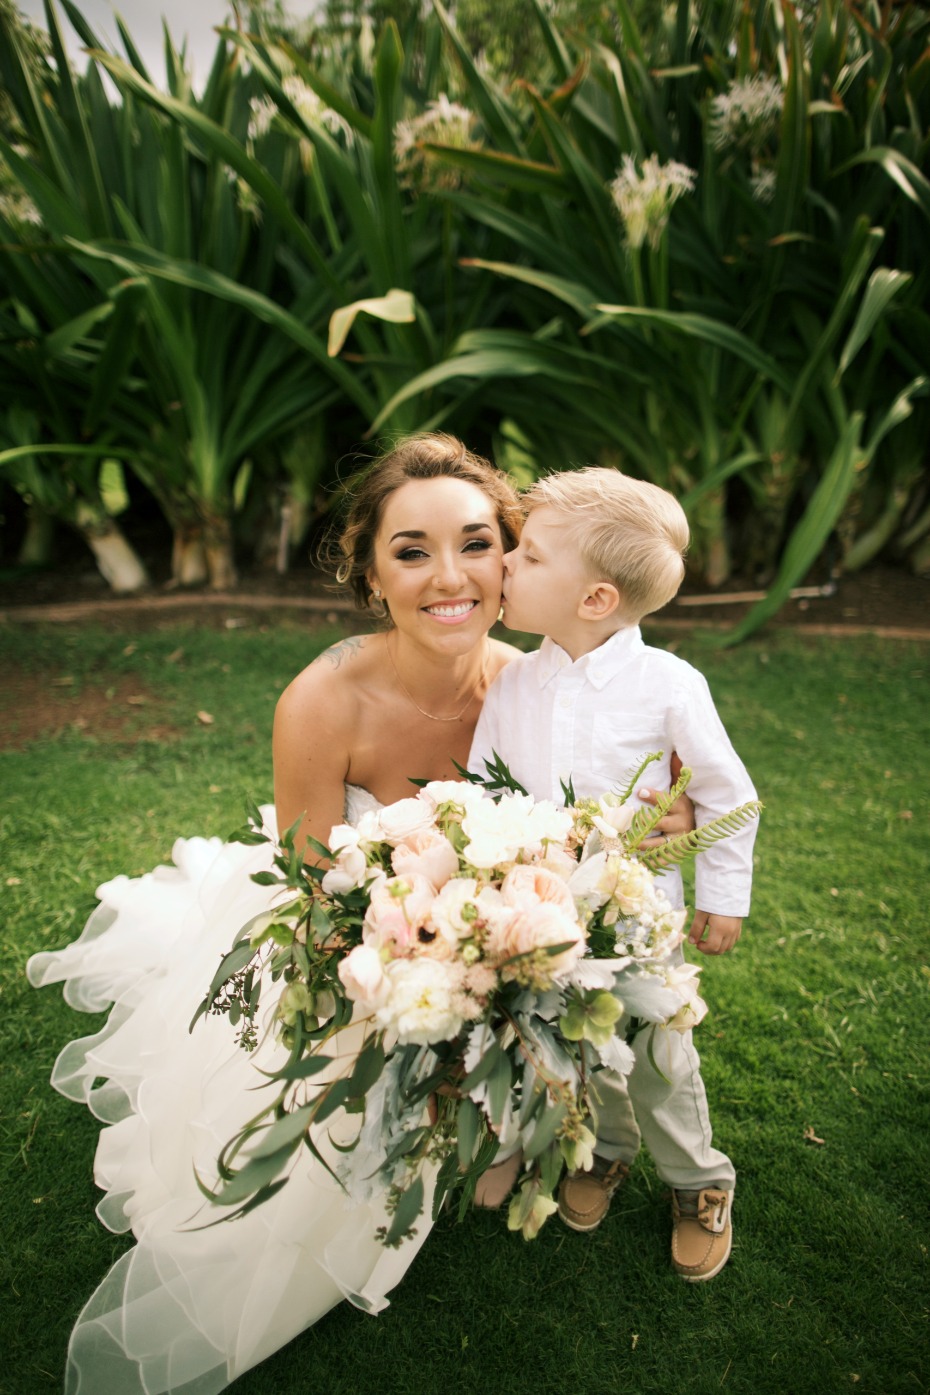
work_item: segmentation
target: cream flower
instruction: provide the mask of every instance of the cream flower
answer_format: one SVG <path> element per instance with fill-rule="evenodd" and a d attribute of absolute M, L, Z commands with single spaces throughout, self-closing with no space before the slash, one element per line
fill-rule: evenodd
<path fill-rule="evenodd" d="M 572 1136 L 564 1136 L 559 1139 L 559 1147 L 567 1167 L 573 1171 L 590 1171 L 593 1166 L 596 1135 L 584 1125 L 579 1125 Z"/>
<path fill-rule="evenodd" d="M 537 1184 L 529 1184 L 516 1193 L 512 1199 L 508 1211 L 508 1229 L 521 1231 L 525 1240 L 534 1239 L 544 1223 L 557 1209 L 557 1204 L 552 1197 L 540 1192 Z"/>
<path fill-rule="evenodd" d="M 447 965 L 428 958 L 395 960 L 387 966 L 386 973 L 390 981 L 390 998 L 376 1013 L 378 1024 L 394 1031 L 400 1044 L 415 1043 L 426 1044 L 454 1038 L 464 1025 L 463 1017 L 457 1009 L 462 987 L 462 972 L 455 966 Z"/>
<path fill-rule="evenodd" d="M 665 968 L 665 979 L 667 986 L 679 992 L 684 1000 L 681 1006 L 665 1024 L 668 1028 L 683 1034 L 699 1024 L 707 1013 L 707 1005 L 698 991 L 698 977 L 701 972 L 701 966 L 685 963 Z"/>
<path fill-rule="evenodd" d="M 784 99 L 784 92 L 779 81 L 766 75 L 758 74 L 750 78 L 733 81 L 727 91 L 714 97 L 710 107 L 710 127 L 712 143 L 717 150 L 746 148 L 756 154 L 775 133 L 780 122 Z"/>
<path fill-rule="evenodd" d="M 468 808 L 462 824 L 463 831 L 470 841 L 462 852 L 465 860 L 481 870 L 503 867 L 522 858 L 540 856 L 547 842 L 563 846 L 572 825 L 571 812 L 546 801 L 535 802 L 531 796 L 507 793 L 497 802 L 487 799 Z"/>
<path fill-rule="evenodd" d="M 434 830 L 436 826 L 435 813 L 430 801 L 416 797 L 397 801 L 381 809 L 377 816 L 383 840 L 393 846 L 408 841 L 421 834 Z"/>
<path fill-rule="evenodd" d="M 656 155 L 647 156 L 640 173 L 632 156 L 624 154 L 621 168 L 610 186 L 610 192 L 625 229 L 627 240 L 632 248 L 640 248 L 647 239 L 654 250 L 659 247 L 669 219 L 672 206 L 681 196 L 693 191 L 696 173 L 680 162 L 672 161 L 662 165 Z"/>

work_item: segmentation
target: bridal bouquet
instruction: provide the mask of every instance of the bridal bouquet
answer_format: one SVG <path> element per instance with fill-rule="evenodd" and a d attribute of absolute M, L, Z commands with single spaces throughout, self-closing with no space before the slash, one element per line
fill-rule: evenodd
<path fill-rule="evenodd" d="M 508 1225 L 530 1239 L 556 1207 L 554 1196 L 563 1169 L 591 1167 L 601 1069 L 627 1074 L 634 1064 L 629 1042 L 637 1031 L 688 1030 L 705 1015 L 695 968 L 670 958 L 683 937 L 684 911 L 672 909 L 654 874 L 733 831 L 758 812 L 755 803 L 649 852 L 640 846 L 687 783 L 688 771 L 655 809 L 635 809 L 629 800 L 649 755 L 620 794 L 576 802 L 569 787 L 563 807 L 527 796 L 496 760 L 486 780 L 427 782 L 417 794 L 332 830 L 328 846 L 310 844 L 327 866 L 310 865 L 295 849 L 293 828 L 275 849 L 274 872 L 257 873 L 255 880 L 278 887 L 275 907 L 245 926 L 222 963 L 197 1014 L 227 1013 L 245 1049 L 255 1048 L 262 1030 L 274 1032 L 287 1059 L 267 1075 L 277 1092 L 264 1111 L 227 1145 L 219 1160 L 219 1182 L 204 1193 L 240 1215 L 286 1185 L 288 1168 L 304 1146 L 360 1201 L 387 1195 L 390 1221 L 379 1236 L 389 1246 L 410 1234 L 431 1190 L 434 1218 L 447 1195 L 459 1188 L 462 1212 L 499 1151 L 523 1150 L 523 1175 L 509 1207 Z M 353 1137 L 324 1148 L 327 1122 L 339 1110 L 358 1124 Z M 256 809 L 239 841 L 267 841 Z M 258 1009 L 272 983 L 276 1004 L 262 1029 Z"/>

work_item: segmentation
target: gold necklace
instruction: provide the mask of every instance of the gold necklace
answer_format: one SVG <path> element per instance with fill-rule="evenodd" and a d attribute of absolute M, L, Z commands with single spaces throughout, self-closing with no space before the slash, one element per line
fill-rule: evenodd
<path fill-rule="evenodd" d="M 403 693 L 419 713 L 430 720 L 445 723 L 449 723 L 459 721 L 474 699 L 486 675 L 488 654 L 486 644 L 484 662 L 478 679 L 472 690 L 468 700 L 458 713 L 452 716 L 438 716 L 428 712 L 419 705 L 409 692 L 401 679 L 390 648 L 389 639 L 386 638 L 386 647 L 391 665 L 398 683 Z"/>

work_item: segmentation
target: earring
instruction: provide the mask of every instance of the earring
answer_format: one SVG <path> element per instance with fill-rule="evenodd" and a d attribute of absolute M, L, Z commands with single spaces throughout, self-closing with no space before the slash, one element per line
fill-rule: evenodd
<path fill-rule="evenodd" d="M 387 614 L 387 609 L 382 597 L 382 590 L 374 586 L 371 590 L 370 611 L 375 618 L 380 619 L 385 618 Z"/>

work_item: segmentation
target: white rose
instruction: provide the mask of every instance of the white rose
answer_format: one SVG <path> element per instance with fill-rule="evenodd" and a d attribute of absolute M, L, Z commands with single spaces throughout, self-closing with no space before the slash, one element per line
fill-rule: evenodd
<path fill-rule="evenodd" d="M 385 973 L 381 956 L 376 949 L 363 944 L 355 947 L 338 965 L 338 974 L 350 1000 L 362 1003 L 370 1007 L 380 1007 L 386 1001 L 390 991 L 390 983 Z"/>
<path fill-rule="evenodd" d="M 441 805 L 451 803 L 464 807 L 469 801 L 473 801 L 476 795 L 481 796 L 480 787 L 474 786 L 464 781 L 452 780 L 440 781 L 430 781 L 420 792 L 421 796 L 428 800 L 435 809 Z"/>
<path fill-rule="evenodd" d="M 331 894 L 344 894 L 354 889 L 364 886 L 371 875 L 367 855 L 367 848 L 381 839 L 362 838 L 362 829 L 345 824 L 334 826 L 330 833 L 328 845 L 333 855 L 333 864 L 324 877 L 322 884 L 324 891 Z M 370 828 L 364 830 L 370 834 L 376 831 Z"/>
<path fill-rule="evenodd" d="M 378 818 L 384 841 L 396 845 L 435 828 L 435 811 L 430 801 L 415 797 L 394 802 L 379 811 Z"/>

